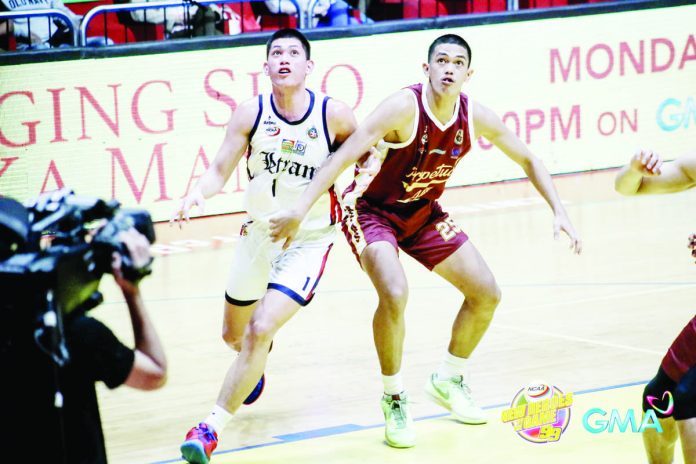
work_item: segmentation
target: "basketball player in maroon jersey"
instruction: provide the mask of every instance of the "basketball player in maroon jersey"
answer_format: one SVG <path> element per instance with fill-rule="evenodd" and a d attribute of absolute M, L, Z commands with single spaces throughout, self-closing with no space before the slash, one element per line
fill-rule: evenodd
<path fill-rule="evenodd" d="M 685 464 L 696 464 L 696 315 L 687 324 L 671 345 L 662 361 L 656 376 L 647 384 L 643 396 L 643 410 L 654 409 L 662 428 L 662 434 L 655 430 L 647 427 L 643 433 L 643 439 L 650 464 L 672 463 L 676 441 L 680 436 Z M 696 152 L 663 165 L 662 158 L 648 149 L 637 152 L 626 166 L 618 173 L 615 183 L 616 190 L 625 195 L 678 192 L 696 187 Z M 692 256 L 696 256 L 696 234 L 689 237 L 689 247 L 692 251 Z"/>
<path fill-rule="evenodd" d="M 501 294 L 493 274 L 468 237 L 438 204 L 446 182 L 459 161 L 465 156 L 478 136 L 484 136 L 520 166 L 553 210 L 555 236 L 563 231 L 570 237 L 572 249 L 579 254 L 581 242 L 568 217 L 544 166 L 492 111 L 461 93 L 462 86 L 471 76 L 471 50 L 466 41 L 457 35 L 449 34 L 437 38 L 428 49 L 428 62 L 422 66 L 428 82 L 399 90 L 381 102 L 314 178 L 293 210 L 283 211 L 271 219 L 271 238 L 289 243 L 306 213 L 322 191 L 326 190 L 343 170 L 356 162 L 371 146 L 387 152 L 380 169 L 363 168 L 344 195 L 344 232 L 354 252 L 376 288 L 379 302 L 373 321 L 374 339 L 383 375 L 384 393 L 381 403 L 385 418 L 387 444 L 394 447 L 412 447 L 415 443 L 415 433 L 400 372 L 405 329 L 404 314 L 408 293 L 406 277 L 398 256 L 399 248 L 445 279 L 462 292 L 465 298 L 453 325 L 448 351 L 442 363 L 426 384 L 426 391 L 433 400 L 452 411 L 455 418 L 464 423 L 486 423 L 486 415 L 472 400 L 467 378 L 466 362 L 488 328 Z"/>

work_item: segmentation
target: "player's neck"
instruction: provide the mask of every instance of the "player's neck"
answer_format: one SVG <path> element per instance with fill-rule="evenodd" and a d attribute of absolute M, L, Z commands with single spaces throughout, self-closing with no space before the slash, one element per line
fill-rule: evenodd
<path fill-rule="evenodd" d="M 424 88 L 426 99 L 425 99 L 430 111 L 442 124 L 446 124 L 451 119 L 455 109 L 457 99 L 460 95 L 450 96 L 451 95 L 438 94 L 434 91 L 429 82 Z"/>
<path fill-rule="evenodd" d="M 296 87 L 286 87 L 282 88 L 274 86 L 272 91 L 273 97 L 273 102 L 278 112 L 288 121 L 295 121 L 301 119 L 306 113 L 310 104 L 310 96 L 304 85 Z"/>

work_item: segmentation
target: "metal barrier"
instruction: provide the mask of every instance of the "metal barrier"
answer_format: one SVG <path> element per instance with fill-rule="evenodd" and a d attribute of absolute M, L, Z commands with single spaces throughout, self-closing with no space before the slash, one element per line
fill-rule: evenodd
<path fill-rule="evenodd" d="M 52 17 L 58 17 L 62 19 L 70 31 L 72 38 L 72 45 L 78 45 L 76 31 L 71 18 L 64 11 L 56 9 L 37 9 L 35 10 L 26 10 L 19 12 L 0 12 L 0 20 L 9 19 L 24 18 L 28 18 L 28 28 L 29 38 L 31 35 L 31 19 L 45 17 L 48 22 L 49 28 L 49 34 L 52 35 L 51 29 L 54 28 L 58 31 L 58 27 L 52 24 Z"/>
<path fill-rule="evenodd" d="M 80 25 L 79 34 L 79 44 L 83 46 L 86 42 L 86 36 L 89 25 L 96 15 L 129 11 L 143 10 L 164 8 L 166 16 L 166 7 L 181 7 L 185 9 L 185 16 L 186 20 L 189 25 L 191 16 L 189 11 L 192 6 L 206 6 L 214 4 L 230 4 L 247 2 L 252 1 L 264 1 L 262 0 L 177 0 L 162 0 L 142 3 L 134 3 L 114 5 L 104 5 L 98 6 L 90 10 L 84 17 Z M 296 0 L 289 0 L 295 7 L 297 12 L 296 16 L 299 28 L 303 29 L 306 28 L 306 15 L 301 13 L 303 13 Z"/>

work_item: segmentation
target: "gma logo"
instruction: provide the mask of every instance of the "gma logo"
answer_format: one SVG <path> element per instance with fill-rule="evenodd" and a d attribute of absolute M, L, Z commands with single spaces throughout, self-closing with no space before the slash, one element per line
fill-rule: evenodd
<path fill-rule="evenodd" d="M 637 433 L 641 433 L 646 429 L 652 428 L 658 433 L 664 432 L 653 409 L 648 409 L 639 424 L 632 409 L 629 409 L 623 419 L 617 409 L 612 409 L 608 419 L 606 419 L 607 412 L 600 408 L 592 408 L 585 413 L 583 417 L 583 426 L 588 432 L 596 434 L 606 431 L 613 433 L 616 427 L 620 433 L 625 433 L 630 426 L 630 432 Z"/>

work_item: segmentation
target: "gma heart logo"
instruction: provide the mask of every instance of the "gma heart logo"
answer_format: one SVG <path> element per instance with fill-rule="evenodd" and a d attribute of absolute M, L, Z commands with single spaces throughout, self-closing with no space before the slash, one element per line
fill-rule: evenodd
<path fill-rule="evenodd" d="M 656 397 L 650 395 L 646 396 L 646 399 L 651 408 L 664 415 L 669 416 L 673 412 L 674 408 L 674 402 L 673 397 L 670 391 L 665 391 L 660 399 Z M 662 409 L 655 405 L 655 403 L 658 399 L 663 402 L 667 396 L 668 397 L 666 409 Z"/>

